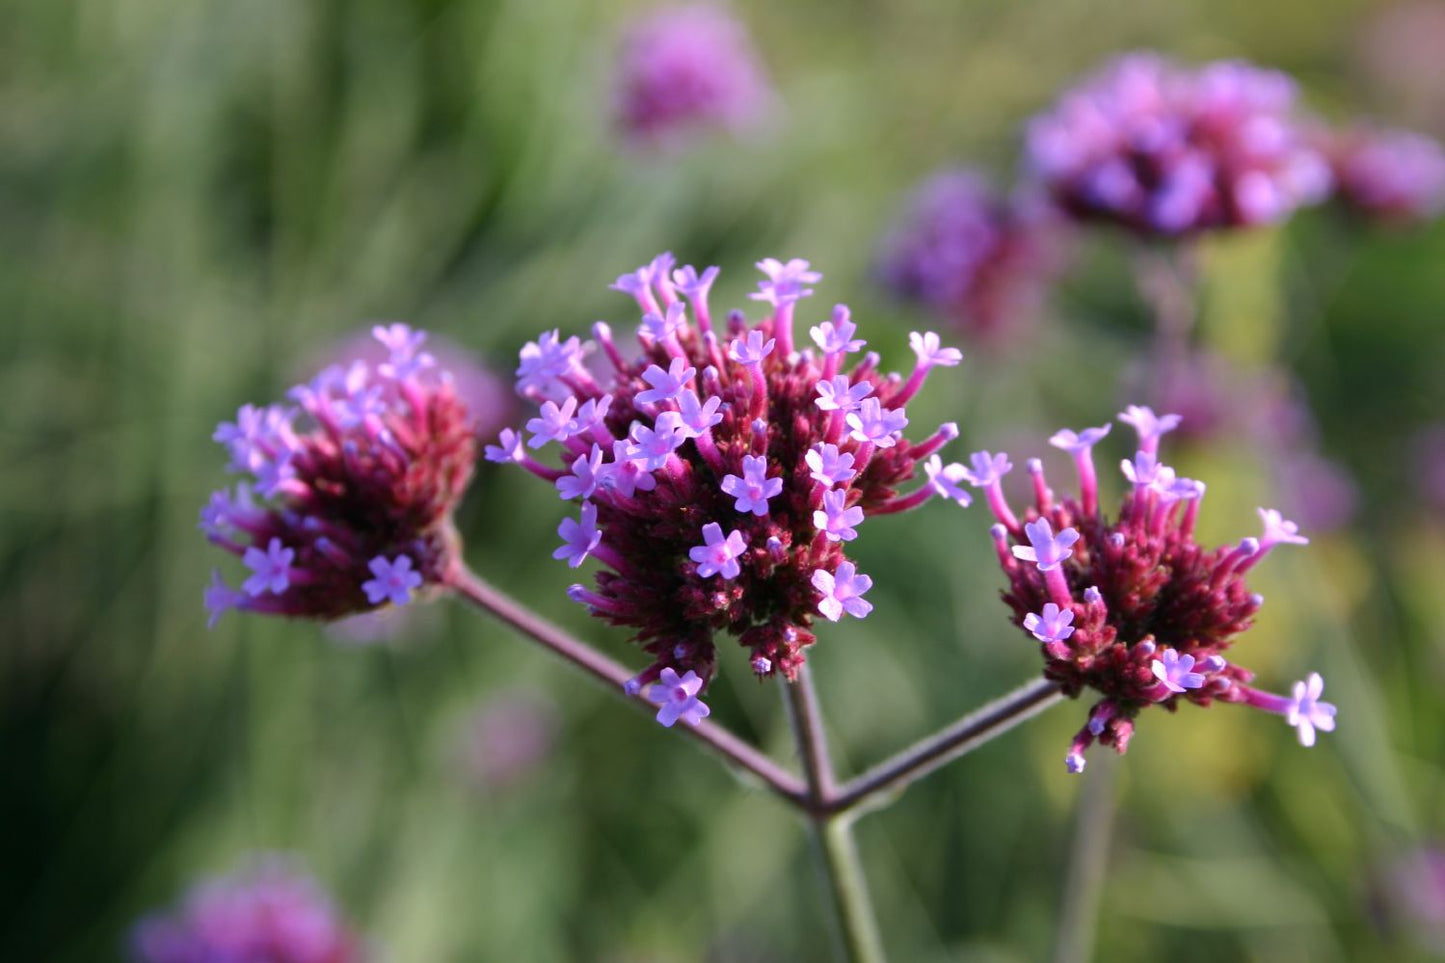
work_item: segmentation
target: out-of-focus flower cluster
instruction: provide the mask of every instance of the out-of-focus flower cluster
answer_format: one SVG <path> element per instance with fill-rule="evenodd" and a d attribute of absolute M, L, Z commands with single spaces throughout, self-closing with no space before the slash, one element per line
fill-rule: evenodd
<path fill-rule="evenodd" d="M 1181 477 L 1158 460 L 1159 438 L 1178 424 L 1178 415 L 1157 416 L 1148 408 L 1130 406 L 1120 417 L 1139 432 L 1139 451 L 1120 466 L 1131 486 L 1114 521 L 1101 514 L 1092 448 L 1109 433 L 1110 426 L 1058 432 L 1049 440 L 1072 456 L 1080 479 L 1080 497 L 1059 499 L 1048 485 L 1039 459 L 1028 463 L 1036 500 L 1021 520 L 1003 497 L 1001 479 L 1013 467 L 1005 454 L 975 453 L 967 479 L 985 491 L 997 522 L 993 530 L 999 560 L 1010 582 L 1003 596 L 1019 625 L 1040 643 L 1046 672 L 1071 698 L 1089 687 L 1101 695 L 1066 757 L 1072 772 L 1084 768 L 1084 751 L 1096 740 L 1124 752 L 1140 710 L 1156 704 L 1172 711 L 1183 701 L 1204 707 L 1216 700 L 1247 704 L 1286 716 L 1304 745 L 1313 745 L 1316 730 L 1333 730 L 1335 707 L 1320 700 L 1324 683 L 1316 673 L 1296 685 L 1288 698 L 1251 688 L 1252 673 L 1225 658 L 1236 637 L 1249 627 L 1263 600 L 1245 585 L 1246 573 L 1277 545 L 1308 541 L 1276 511 L 1260 509 L 1264 534 L 1229 546 L 1206 550 L 1195 541 L 1195 526 L 1205 484 Z"/>
<path fill-rule="evenodd" d="M 1445 210 L 1445 150 L 1437 141 L 1418 133 L 1360 125 L 1331 136 L 1328 148 L 1333 167 L 1338 197 L 1350 208 L 1367 217 L 1393 223 L 1429 220 Z"/>
<path fill-rule="evenodd" d="M 872 606 L 864 597 L 872 583 L 844 554 L 865 517 L 914 508 L 935 495 L 966 505 L 970 496 L 958 486 L 962 466 L 945 466 L 936 452 L 958 432 L 950 423 L 916 444 L 902 437 L 909 420 L 905 407 L 935 367 L 957 365 L 963 356 L 930 333 L 911 336 L 917 362 L 909 376 L 880 373 L 878 354 L 860 354 L 865 344 L 844 305 L 811 329 L 812 347 L 794 344 L 794 309 L 821 277 L 803 260 L 759 262 L 766 277 L 753 297 L 772 307 L 767 318 L 751 324 L 736 310 L 717 328 L 708 295 L 718 270 L 675 269 L 666 253 L 613 285 L 636 299 L 642 314 L 634 349 L 617 342 L 606 323 L 592 329 L 603 364 L 589 369 L 583 342 L 553 331 L 522 349 L 517 388 L 539 408 L 523 432 L 506 430 L 486 458 L 517 463 L 554 487 L 562 499 L 581 501 L 579 516 L 563 520 L 556 556 L 575 568 L 591 557 L 603 564 L 593 588 L 574 585 L 570 596 L 609 623 L 627 626 L 654 661 L 629 686 L 650 685 L 662 722 L 696 722 L 707 713 L 697 696 L 715 670 L 714 634 L 731 633 L 749 650 L 755 674 L 795 676 L 815 618 L 866 617 Z M 564 467 L 544 465 L 531 452 L 557 446 Z M 922 467 L 926 477 L 912 492 L 898 492 Z"/>
<path fill-rule="evenodd" d="M 472 475 L 477 445 L 471 419 L 449 376 L 422 347 L 426 334 L 396 324 L 374 329 L 374 337 L 387 348 L 387 360 L 375 365 L 362 361 L 330 367 L 289 393 L 294 405 L 242 406 L 233 422 L 222 423 L 213 437 L 231 453 L 230 470 L 246 477 L 233 488 L 216 492 L 201 513 L 200 526 L 212 543 L 240 557 L 250 573 L 237 591 L 216 572 L 205 599 L 213 623 L 229 608 L 283 615 L 331 619 L 387 604 L 406 604 L 423 585 L 441 583 L 455 560 L 456 537 L 449 517 Z"/>
<path fill-rule="evenodd" d="M 1383 896 L 1390 919 L 1410 935 L 1417 944 L 1432 954 L 1445 955 L 1445 848 L 1435 845 L 1419 847 L 1406 853 L 1395 861 L 1384 880 Z"/>
<path fill-rule="evenodd" d="M 993 342 L 1015 332 L 1032 317 L 1061 261 L 1061 243 L 1057 220 L 1039 198 L 1007 198 L 996 195 L 979 175 L 964 169 L 947 169 L 932 176 L 917 189 L 904 213 L 882 242 L 876 271 L 884 284 L 901 297 L 921 303 L 975 338 Z"/>
<path fill-rule="evenodd" d="M 1138 53 L 1123 56 L 1067 93 L 1049 110 L 1031 120 L 1027 132 L 1027 166 L 1065 210 L 1079 218 L 1119 224 L 1144 234 L 1174 237 L 1204 230 L 1279 222 L 1298 207 L 1322 200 L 1331 188 L 1330 166 L 1296 116 L 1296 86 L 1285 74 L 1236 61 L 1213 62 L 1197 69 L 1184 68 L 1154 54 Z"/>
<path fill-rule="evenodd" d="M 661 10 L 634 22 L 627 31 L 620 49 L 615 82 L 616 118 L 622 133 L 631 140 L 650 142 L 671 141 L 705 128 L 714 127 L 736 131 L 758 122 L 771 97 L 769 84 L 745 27 L 723 8 L 707 3 Z"/>
<path fill-rule="evenodd" d="M 206 881 L 195 887 L 175 909 L 149 916 L 136 925 L 130 936 L 130 958 L 137 963 L 359 963 L 367 958 L 361 939 L 352 932 L 318 884 L 284 857 L 266 856 L 233 875 Z"/>

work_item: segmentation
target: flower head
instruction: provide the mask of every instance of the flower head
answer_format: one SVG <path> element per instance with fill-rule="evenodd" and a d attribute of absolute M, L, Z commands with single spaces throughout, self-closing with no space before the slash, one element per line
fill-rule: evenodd
<path fill-rule="evenodd" d="M 863 344 L 847 309 L 839 306 L 815 332 L 816 349 L 791 350 L 793 314 L 820 276 L 806 261 L 765 259 L 761 297 L 772 310 L 755 324 L 736 311 L 718 331 L 697 302 L 715 271 L 696 272 L 693 292 L 677 287 L 692 308 L 665 340 L 643 333 L 636 360 L 626 360 L 603 327 L 597 336 L 612 371 L 565 375 L 570 394 L 537 393 L 534 403 L 559 405 L 558 419 L 570 398 L 579 412 L 605 393 L 611 401 L 595 426 L 560 440 L 563 470 L 509 454 L 506 459 L 582 501 L 581 518 L 563 520 L 557 557 L 576 567 L 593 558 L 601 564 L 593 585 L 571 593 L 597 617 L 628 627 L 653 660 L 636 678 L 638 692 L 670 670 L 683 677 L 692 671 L 705 687 L 715 671 L 717 638 L 732 634 L 748 651 L 749 664 L 757 674 L 796 676 L 817 620 L 866 615 L 872 606 L 861 597 L 871 582 L 848 561 L 845 550 L 867 517 L 911 508 L 940 494 L 964 504 L 956 465 L 924 473 L 922 463 L 959 433 L 952 424 L 918 444 L 901 436 L 909 421 L 902 402 L 922 385 L 928 370 L 907 380 L 878 370 L 878 357 L 869 354 L 848 370 L 841 359 Z M 651 265 L 623 277 L 641 312 L 670 297 Z M 958 360 L 934 335 L 921 334 L 915 339 L 934 369 Z M 515 435 L 504 437 L 497 451 L 516 453 Z"/>
<path fill-rule="evenodd" d="M 1006 198 L 998 195 L 973 171 L 954 169 L 937 172 L 916 189 L 900 217 L 881 242 L 875 270 L 882 284 L 900 298 L 922 304 L 966 333 L 986 341 L 997 341 L 1034 314 L 1062 260 L 1058 218 L 1034 197 Z"/>
<path fill-rule="evenodd" d="M 195 887 L 175 909 L 147 916 L 134 927 L 129 938 L 130 957 L 138 963 L 208 963 L 212 961 L 264 961 L 268 963 L 361 963 L 367 957 L 362 941 L 352 932 L 321 888 L 290 859 L 274 855 L 255 858 L 251 865 L 229 876 L 208 880 Z"/>
<path fill-rule="evenodd" d="M 1206 230 L 1264 224 L 1282 220 L 1297 207 L 1321 201 L 1330 189 L 1330 168 L 1295 115 L 1295 85 L 1286 75 L 1237 61 L 1219 61 L 1189 70 L 1150 53 L 1124 55 L 1061 97 L 1051 110 L 1033 119 L 1027 133 L 1027 165 L 1065 211 L 1079 219 L 1120 224 L 1140 233 L 1172 237 Z"/>
<path fill-rule="evenodd" d="M 1404 130 L 1379 130 L 1361 126 L 1338 135 L 1329 148 L 1335 175 L 1337 194 L 1349 207 L 1363 216 L 1385 222 L 1425 221 L 1438 216 L 1445 208 L 1445 147 L 1430 137 Z"/>
<path fill-rule="evenodd" d="M 660 11 L 631 23 L 623 40 L 616 70 L 616 119 L 624 135 L 636 142 L 677 141 L 698 130 L 713 127 L 739 131 L 758 120 L 771 97 L 768 83 L 745 27 L 721 7 L 703 3 Z"/>
<path fill-rule="evenodd" d="M 450 515 L 470 479 L 477 447 L 471 415 L 458 397 L 450 376 L 420 349 L 426 335 L 399 324 L 377 327 L 373 335 L 388 353 L 386 362 L 332 366 L 290 393 L 300 409 L 242 407 L 235 422 L 221 425 L 214 437 L 231 452 L 231 470 L 251 476 L 252 484 L 212 496 L 201 525 L 212 543 L 240 557 L 251 572 L 240 595 L 231 593 L 219 575 L 205 593 L 212 621 L 229 608 L 328 620 L 359 612 L 400 596 L 393 590 L 378 596 L 364 586 L 380 577 L 371 565 L 378 560 L 404 562 L 407 591 L 442 580 L 458 549 Z M 511 433 L 487 455 L 495 460 L 526 460 L 519 436 Z M 533 367 L 523 377 L 533 380 L 538 374 Z"/>
<path fill-rule="evenodd" d="M 1318 687 L 1298 689 L 1294 700 L 1251 688 L 1251 672 L 1225 659 L 1236 638 L 1249 627 L 1263 599 L 1246 586 L 1246 572 L 1278 544 L 1304 540 L 1278 513 L 1261 511 L 1267 534 L 1215 549 L 1200 547 L 1194 533 L 1203 484 L 1178 477 L 1149 453 L 1122 464 L 1130 485 L 1117 518 L 1111 521 L 1099 509 L 1091 462 L 1072 454 L 1086 490 L 1084 496 L 1057 498 L 1035 465 L 1035 502 L 1020 523 L 1001 496 L 989 504 L 999 521 L 993 532 L 1009 586 L 1003 595 L 1017 623 L 1039 642 L 1047 676 L 1072 698 L 1089 688 L 1101 695 L 1070 749 L 1070 769 L 1080 771 L 1086 748 L 1097 740 L 1123 753 L 1134 730 L 1134 720 L 1143 709 L 1156 704 L 1172 710 L 1185 701 L 1203 707 L 1219 701 L 1249 704 L 1325 730 L 1332 724 L 1333 709 L 1318 708 Z M 1143 436 L 1157 438 L 1158 421 L 1131 407 L 1121 419 L 1132 420 Z M 1085 433 L 1060 432 L 1055 438 L 1065 450 L 1075 449 Z M 1098 442 L 1106 432 L 1090 429 Z"/>

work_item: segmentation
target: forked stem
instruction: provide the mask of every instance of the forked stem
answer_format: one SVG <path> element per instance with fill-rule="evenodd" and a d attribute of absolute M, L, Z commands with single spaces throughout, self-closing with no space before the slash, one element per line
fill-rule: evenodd
<path fill-rule="evenodd" d="M 828 806 L 835 812 L 864 811 L 878 807 L 913 782 L 955 759 L 977 748 L 1060 701 L 1064 698 L 1056 683 L 1042 679 L 1031 682 L 927 737 L 844 784 L 831 798 Z"/>
<path fill-rule="evenodd" d="M 828 900 L 832 908 L 840 957 L 846 963 L 884 963 L 885 957 L 876 918 L 852 832 L 851 818 L 845 813 L 832 810 L 831 801 L 835 794 L 833 771 L 817 697 L 807 665 L 802 666 L 796 682 L 783 684 L 785 705 L 807 785 L 809 804 L 804 808 Z"/>

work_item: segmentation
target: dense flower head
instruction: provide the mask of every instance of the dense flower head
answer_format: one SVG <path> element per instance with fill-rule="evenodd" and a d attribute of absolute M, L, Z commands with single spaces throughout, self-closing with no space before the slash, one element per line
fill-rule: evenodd
<path fill-rule="evenodd" d="M 764 260 L 757 299 L 771 307 L 764 319 L 751 324 L 736 310 L 715 328 L 704 286 L 689 283 L 699 275 L 664 254 L 613 285 L 636 298 L 642 317 L 634 348 L 625 348 L 600 321 L 594 328 L 595 346 L 549 334 L 548 343 L 567 345 L 552 363 L 550 380 L 519 379 L 518 392 L 540 408 L 545 448 L 559 447 L 558 468 L 534 458 L 510 429 L 486 454 L 493 461 L 515 463 L 550 483 L 565 500 L 582 499 L 579 512 L 562 520 L 557 557 L 575 568 L 594 558 L 602 565 L 591 588 L 575 584 L 568 595 L 611 624 L 626 626 L 654 660 L 630 687 L 669 699 L 662 721 L 696 722 L 704 715 L 691 704 L 715 671 L 715 634 L 737 636 L 758 676 L 796 676 L 815 618 L 864 617 L 870 580 L 844 554 L 868 517 L 913 508 L 938 495 L 966 505 L 970 496 L 956 488 L 963 467 L 943 464 L 936 452 L 959 433 L 950 423 L 919 443 L 902 436 L 909 422 L 905 407 L 934 368 L 958 365 L 962 356 L 931 333 L 916 333 L 910 342 L 917 360 L 910 376 L 882 374 L 843 305 L 811 329 L 812 346 L 794 344 L 794 312 L 822 278 L 806 261 Z M 594 347 L 605 357 L 607 370 L 584 363 L 584 353 Z M 525 359 L 541 350 L 535 342 L 522 351 Z M 907 494 L 898 488 L 918 478 Z"/>
<path fill-rule="evenodd" d="M 1285 74 L 1236 61 L 1218 61 L 1190 70 L 1147 52 L 1122 56 L 1063 96 L 1049 111 L 1031 120 L 1027 133 L 1027 164 L 1063 208 L 1076 218 L 1120 224 L 1144 234 L 1173 237 L 1205 230 L 1279 222 L 1297 207 L 1322 200 L 1330 187 L 1330 167 L 1295 116 L 1296 87 Z"/>
<path fill-rule="evenodd" d="M 287 858 L 267 855 L 234 875 L 208 880 L 196 886 L 174 910 L 149 916 L 136 925 L 130 936 L 130 958 L 137 963 L 360 963 L 367 958 L 362 942 L 350 929 L 320 887 Z"/>
<path fill-rule="evenodd" d="M 1445 147 L 1430 137 L 1410 131 L 1372 128 L 1361 126 L 1336 135 L 1330 148 L 1338 196 L 1352 209 L 1368 217 L 1389 222 L 1401 222 L 1427 220 L 1439 215 L 1445 208 Z"/>
<path fill-rule="evenodd" d="M 449 518 L 471 475 L 477 447 L 471 416 L 456 394 L 451 378 L 422 347 L 426 335 L 401 324 L 375 327 L 373 336 L 389 350 L 385 362 L 331 366 L 290 392 L 291 405 L 242 406 L 234 422 L 223 422 L 213 437 L 231 452 L 230 470 L 246 477 L 233 488 L 215 492 L 201 514 L 200 526 L 212 543 L 240 557 L 249 574 L 239 590 L 231 588 L 217 572 L 205 596 L 213 621 L 229 608 L 330 620 L 385 604 L 403 604 L 425 585 L 439 583 L 454 560 L 456 538 Z"/>
<path fill-rule="evenodd" d="M 882 240 L 876 270 L 882 283 L 901 298 L 920 303 L 969 334 L 991 341 L 1014 331 L 1036 311 L 1046 287 L 1060 264 L 1058 223 L 1045 206 L 1027 198 L 1011 199 L 998 196 L 977 174 L 965 169 L 948 169 L 932 175 L 914 193 L 901 217 Z"/>
<path fill-rule="evenodd" d="M 766 108 L 770 95 L 769 84 L 745 27 L 724 8 L 703 3 L 657 11 L 629 25 L 618 58 L 615 95 L 617 121 L 624 134 L 634 140 L 658 141 L 675 138 L 708 126 L 739 130 L 756 121 Z"/>
<path fill-rule="evenodd" d="M 1206 486 L 1178 475 L 1157 458 L 1159 438 L 1179 425 L 1178 417 L 1131 405 L 1119 418 L 1136 429 L 1140 450 L 1120 464 L 1129 487 L 1117 518 L 1111 521 L 1100 511 L 1091 447 L 1107 435 L 1107 427 L 1057 432 L 1050 441 L 1073 457 L 1080 479 L 1080 496 L 1058 498 L 1045 481 L 1041 464 L 1031 463 L 1035 501 L 1024 514 L 1014 515 L 999 489 L 999 477 L 1010 468 L 1006 456 L 978 453 L 970 480 L 989 490 L 989 503 L 998 521 L 993 530 L 999 559 L 1010 584 L 1003 594 L 1016 623 L 1040 643 L 1046 675 L 1072 698 L 1091 688 L 1100 696 L 1067 756 L 1071 772 L 1083 769 L 1083 751 L 1096 740 L 1124 752 L 1140 710 L 1155 704 L 1173 712 L 1183 701 L 1203 707 L 1217 701 L 1244 703 L 1285 716 L 1304 745 L 1313 745 L 1316 730 L 1333 730 L 1335 707 L 1321 700 L 1323 680 L 1314 673 L 1287 697 L 1251 688 L 1252 673 L 1228 660 L 1227 654 L 1238 635 L 1249 627 L 1264 600 L 1246 587 L 1246 573 L 1277 545 L 1308 543 L 1295 524 L 1273 510 L 1261 509 L 1262 535 L 1210 550 L 1195 541 L 1195 525 Z"/>

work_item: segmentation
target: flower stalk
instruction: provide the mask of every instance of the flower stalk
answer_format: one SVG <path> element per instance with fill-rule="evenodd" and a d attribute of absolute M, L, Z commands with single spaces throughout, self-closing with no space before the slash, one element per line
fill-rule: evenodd
<path fill-rule="evenodd" d="M 841 959 L 854 963 L 883 963 L 885 958 L 876 918 L 852 832 L 850 815 L 831 806 L 835 793 L 833 768 L 817 697 L 807 665 L 802 666 L 796 681 L 784 684 L 784 702 L 807 785 L 809 800 L 805 812 L 834 918 Z"/>
<path fill-rule="evenodd" d="M 598 680 L 629 701 L 651 711 L 657 708 L 640 693 L 628 695 L 623 689 L 632 672 L 531 611 L 521 603 L 502 592 L 462 566 L 457 566 L 447 575 L 447 585 L 470 604 L 510 626 Z M 681 730 L 718 755 L 728 764 L 751 774 L 775 795 L 795 805 L 804 805 L 809 793 L 802 780 L 721 726 L 705 720 L 694 726 L 682 726 Z"/>

